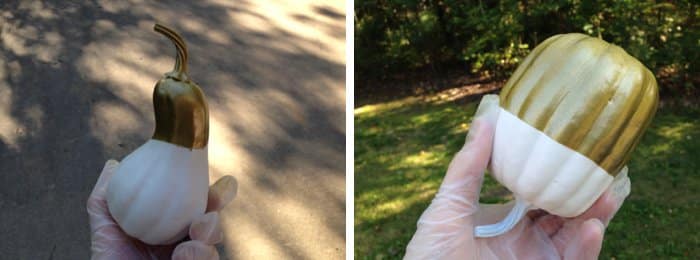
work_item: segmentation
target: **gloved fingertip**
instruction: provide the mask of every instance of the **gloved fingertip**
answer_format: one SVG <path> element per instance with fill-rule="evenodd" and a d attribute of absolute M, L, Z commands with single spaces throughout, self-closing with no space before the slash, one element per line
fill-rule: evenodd
<path fill-rule="evenodd" d="M 628 168 L 626 165 L 615 178 L 610 186 L 608 190 L 613 198 L 621 204 L 630 193 L 631 191 L 631 182 L 628 176 Z"/>
<path fill-rule="evenodd" d="M 103 198 L 106 192 L 106 188 L 109 181 L 116 170 L 118 168 L 119 162 L 113 159 L 109 159 L 105 164 L 101 173 L 97 180 L 92 192 L 90 196 L 99 198 L 99 199 Z"/>
<path fill-rule="evenodd" d="M 206 244 L 210 245 L 214 245 L 221 242 L 223 239 L 223 233 L 221 230 L 219 215 L 217 212 L 209 212 L 196 220 L 190 225 L 189 234 L 191 239 L 200 241 Z"/>
<path fill-rule="evenodd" d="M 597 218 L 594 218 L 587 220 L 583 223 L 583 227 L 586 231 L 587 235 L 593 238 L 602 238 L 605 229 L 605 225 L 598 219 Z"/>
<path fill-rule="evenodd" d="M 581 242 L 583 247 L 593 252 L 599 252 L 602 245 L 603 238 L 605 230 L 605 225 L 598 219 L 594 218 L 586 221 L 582 224 L 581 236 L 582 242 Z"/>
<path fill-rule="evenodd" d="M 219 259 L 219 255 L 215 247 L 205 244 L 200 241 L 194 240 L 184 242 L 178 245 L 173 252 L 172 257 L 173 260 L 210 260 Z"/>
<path fill-rule="evenodd" d="M 229 203 L 235 198 L 237 194 L 238 186 L 237 180 L 233 176 L 229 175 L 225 175 L 218 180 L 211 186 L 209 190 L 207 207 L 206 212 L 219 211 Z"/>
<path fill-rule="evenodd" d="M 474 116 L 475 118 L 479 118 L 484 117 L 491 118 L 495 116 L 494 114 L 497 114 L 499 106 L 500 100 L 499 96 L 494 94 L 490 94 L 482 97 L 482 99 L 480 103 Z"/>
<path fill-rule="evenodd" d="M 498 106 L 500 99 L 498 95 L 493 94 L 489 94 L 483 96 L 477 109 L 477 112 L 475 113 L 475 117 L 477 117 L 483 113 L 487 112 L 488 110 Z"/>
<path fill-rule="evenodd" d="M 491 94 L 483 96 L 481 101 L 473 117 L 469 132 L 466 138 L 465 147 L 470 143 L 478 136 L 483 134 L 480 132 L 487 130 L 488 126 L 494 127 L 497 119 L 499 105 L 499 96 Z"/>
<path fill-rule="evenodd" d="M 110 159 L 105 163 L 105 167 L 114 166 L 118 165 L 120 163 L 115 159 Z"/>
<path fill-rule="evenodd" d="M 578 227 L 574 237 L 570 244 L 567 245 L 564 254 L 563 259 L 598 259 L 599 254 L 602 247 L 603 237 L 605 228 L 602 222 L 596 218 L 592 218 L 581 223 Z"/>

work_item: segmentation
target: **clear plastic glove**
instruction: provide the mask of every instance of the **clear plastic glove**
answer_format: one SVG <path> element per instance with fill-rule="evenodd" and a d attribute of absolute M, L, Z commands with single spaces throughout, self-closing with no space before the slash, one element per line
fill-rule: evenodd
<path fill-rule="evenodd" d="M 211 186 L 209 190 L 206 214 L 190 225 L 189 236 L 191 240 L 176 244 L 161 246 L 152 246 L 130 237 L 120 229 L 108 210 L 105 196 L 108 183 L 119 164 L 116 160 L 108 160 L 92 192 L 87 201 L 87 211 L 89 216 L 92 242 L 92 259 L 209 259 L 219 259 L 219 255 L 214 245 L 222 241 L 223 237 L 217 212 L 230 202 L 235 197 L 237 190 L 237 181 L 231 176 L 224 176 Z"/>
<path fill-rule="evenodd" d="M 504 205 L 479 205 L 479 196 L 485 170 L 490 158 L 495 125 L 498 114 L 498 98 L 486 96 L 479 105 L 464 147 L 454 157 L 438 192 L 430 205 L 419 219 L 416 232 L 407 247 L 405 259 L 597 259 L 601 249 L 605 228 L 620 207 L 630 191 L 630 182 L 626 174 L 620 174 L 605 193 L 582 215 L 572 218 L 564 218 L 549 214 L 540 210 L 530 212 L 510 231 L 500 236 L 489 238 L 474 238 L 474 226 L 494 223 L 502 219 L 512 207 L 511 203 Z"/>

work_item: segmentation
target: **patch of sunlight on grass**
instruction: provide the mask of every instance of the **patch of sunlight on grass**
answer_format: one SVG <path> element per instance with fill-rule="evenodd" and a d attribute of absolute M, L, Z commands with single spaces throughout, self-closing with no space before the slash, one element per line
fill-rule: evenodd
<path fill-rule="evenodd" d="M 435 153 L 428 151 L 424 151 L 422 150 L 416 154 L 410 155 L 404 158 L 400 163 L 401 167 L 420 167 L 432 165 L 443 159 L 435 155 Z M 393 169 L 392 167 L 388 169 Z"/>
<path fill-rule="evenodd" d="M 451 128 L 449 131 L 450 134 L 463 134 L 469 131 L 470 124 L 466 123 L 461 123 Z"/>
<path fill-rule="evenodd" d="M 405 106 L 415 104 L 418 99 L 414 97 L 410 97 L 402 99 L 385 103 L 381 103 L 377 104 L 367 105 L 354 109 L 354 116 L 370 116 L 375 115 L 379 113 L 395 109 Z"/>
<path fill-rule="evenodd" d="M 662 154 L 671 151 L 672 147 L 673 146 L 669 143 L 661 143 L 651 147 L 651 150 L 652 154 Z"/>
<path fill-rule="evenodd" d="M 680 122 L 676 124 L 671 126 L 664 126 L 660 128 L 657 132 L 664 137 L 675 140 L 681 140 L 685 139 L 690 136 L 685 134 L 694 127 L 694 124 L 687 122 Z"/>
<path fill-rule="evenodd" d="M 389 215 L 398 214 L 402 212 L 407 208 L 420 201 L 423 201 L 430 198 L 430 197 L 434 196 L 435 191 L 431 190 L 423 190 L 425 191 L 414 193 L 413 195 L 398 199 L 393 200 L 378 204 L 375 209 L 378 212 L 383 215 Z"/>
<path fill-rule="evenodd" d="M 673 124 L 664 125 L 652 130 L 658 135 L 659 138 L 662 138 L 667 141 L 657 143 L 648 147 L 652 154 L 661 154 L 678 152 L 676 143 L 681 142 L 685 142 L 691 140 L 692 138 L 691 132 L 695 129 L 697 129 L 697 126 L 691 122 L 673 122 Z M 682 150 L 679 152 L 683 152 Z"/>
<path fill-rule="evenodd" d="M 411 122 L 414 124 L 425 124 L 431 121 L 431 119 L 433 115 L 429 114 L 420 114 L 422 115 L 418 115 L 411 118 Z"/>
<path fill-rule="evenodd" d="M 431 199 L 434 195 L 438 184 L 433 182 L 419 183 L 415 185 L 388 187 L 386 189 L 376 190 L 362 194 L 356 198 L 360 202 L 373 202 L 377 204 L 371 204 L 371 208 L 361 207 L 363 209 L 358 212 L 366 222 L 374 222 L 382 220 L 405 211 L 408 208 L 418 203 Z M 384 199 L 379 200 L 377 199 L 387 197 L 387 194 L 392 194 L 393 199 L 388 200 Z"/>

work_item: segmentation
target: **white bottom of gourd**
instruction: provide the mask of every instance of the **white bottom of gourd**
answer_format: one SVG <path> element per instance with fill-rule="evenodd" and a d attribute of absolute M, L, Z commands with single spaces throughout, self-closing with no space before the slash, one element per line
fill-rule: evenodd
<path fill-rule="evenodd" d="M 148 244 L 155 245 L 162 245 L 174 243 L 182 239 L 187 235 L 190 224 L 204 213 L 206 208 L 208 192 L 208 155 L 207 148 L 192 150 L 169 143 L 157 140 L 150 140 L 123 159 L 110 181 L 107 191 L 107 204 L 112 216 L 125 233 Z"/>
<path fill-rule="evenodd" d="M 495 236 L 506 232 L 511 229 L 528 210 L 537 208 L 545 210 L 549 213 L 564 217 L 573 217 L 579 215 L 589 208 L 614 180 L 612 176 L 587 157 L 559 143 L 507 111 L 501 108 L 495 131 L 492 156 L 490 167 L 492 175 L 513 193 L 516 200 L 516 205 L 506 219 L 496 224 L 477 227 L 474 234 L 478 237 Z"/>

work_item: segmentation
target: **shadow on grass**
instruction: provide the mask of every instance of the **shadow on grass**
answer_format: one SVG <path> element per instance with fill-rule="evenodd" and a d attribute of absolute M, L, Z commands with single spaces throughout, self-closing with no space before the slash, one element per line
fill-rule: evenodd
<path fill-rule="evenodd" d="M 669 108 L 659 111 L 650 128 L 643 138 L 629 164 L 633 190 L 607 231 L 602 258 L 615 257 L 621 259 L 651 256 L 678 257 L 684 258 L 700 255 L 700 250 L 697 246 L 700 242 L 700 235 L 695 231 L 700 229 L 700 224 L 694 220 L 700 213 L 700 201 L 696 192 L 700 186 L 700 180 L 698 176 L 700 152 L 700 111 L 669 107 Z"/>
<path fill-rule="evenodd" d="M 375 104 L 380 104 L 412 97 L 429 96 L 451 91 L 456 93 L 447 93 L 450 95 L 457 95 L 470 99 L 485 94 L 496 91 L 504 85 L 505 79 L 469 74 L 466 69 L 452 69 L 444 72 L 437 72 L 426 70 L 413 71 L 400 75 L 396 75 L 392 79 L 376 80 L 368 80 L 362 77 L 362 75 L 355 74 L 355 107 L 360 107 Z"/>
<path fill-rule="evenodd" d="M 403 256 L 406 245 L 415 231 L 417 219 L 429 204 L 438 188 L 451 158 L 461 147 L 477 102 L 463 102 L 431 103 L 409 98 L 396 101 L 362 107 L 355 109 L 355 256 L 361 259 L 397 259 Z M 700 146 L 700 111 L 669 108 L 661 109 L 629 164 L 632 183 L 632 194 L 607 230 L 602 258 L 638 258 L 651 255 L 684 257 L 697 255 L 698 226 L 693 217 L 700 213 L 696 191 L 700 186 L 697 175 Z M 481 203 L 500 203 L 511 199 L 509 192 L 487 175 L 481 194 Z"/>

